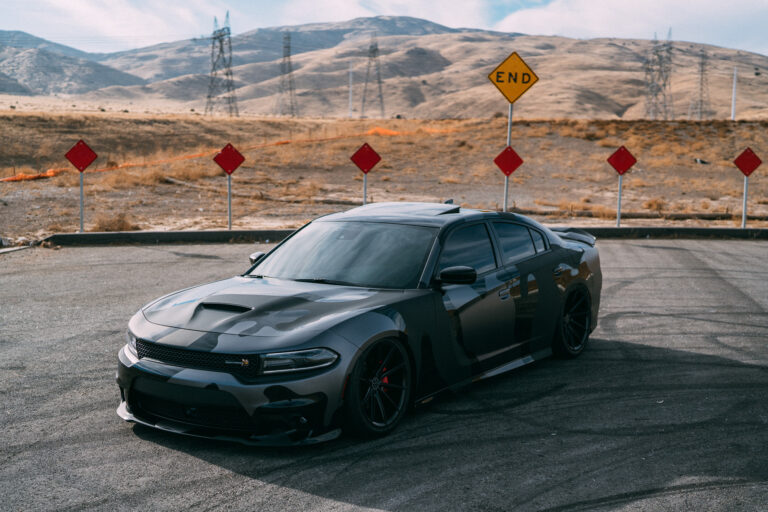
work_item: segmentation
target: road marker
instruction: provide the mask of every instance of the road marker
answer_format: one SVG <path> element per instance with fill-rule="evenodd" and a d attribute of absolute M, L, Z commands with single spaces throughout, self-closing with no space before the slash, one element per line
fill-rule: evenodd
<path fill-rule="evenodd" d="M 519 98 L 538 81 L 538 77 L 517 53 L 513 52 L 488 75 L 489 79 L 509 102 L 508 111 L 507 136 L 506 148 L 511 149 L 511 131 L 514 102 Z M 509 174 L 505 173 L 503 211 L 507 211 L 508 207 L 509 176 L 514 168 Z"/>
<path fill-rule="evenodd" d="M 617 209 L 617 227 L 620 227 L 622 190 L 622 184 L 623 174 L 627 172 L 637 161 L 635 157 L 623 145 L 613 153 L 607 160 L 610 165 L 615 169 L 619 176 Z"/>
<path fill-rule="evenodd" d="M 381 159 L 380 155 L 367 143 L 364 143 L 350 158 L 360 170 L 364 173 L 363 182 L 363 205 L 367 204 L 367 174 Z"/>
<path fill-rule="evenodd" d="M 743 199 L 742 218 L 741 228 L 746 228 L 747 208 L 748 184 L 749 177 L 762 163 L 761 159 L 753 152 L 751 148 L 747 147 L 733 162 L 744 175 Z"/>
<path fill-rule="evenodd" d="M 228 184 L 228 229 L 232 230 L 232 213 L 231 200 L 232 196 L 231 187 L 231 174 L 245 161 L 245 157 L 233 146 L 229 142 L 213 159 L 222 169 L 227 174 Z"/>
<path fill-rule="evenodd" d="M 508 146 L 494 159 L 494 162 L 506 177 L 510 176 L 523 162 L 522 158 L 516 153 L 512 147 Z"/>
<path fill-rule="evenodd" d="M 97 158 L 97 154 L 81 139 L 64 155 L 80 172 L 80 178 L 79 182 L 80 186 L 80 232 L 84 232 L 84 184 L 83 173 L 88 166 Z"/>

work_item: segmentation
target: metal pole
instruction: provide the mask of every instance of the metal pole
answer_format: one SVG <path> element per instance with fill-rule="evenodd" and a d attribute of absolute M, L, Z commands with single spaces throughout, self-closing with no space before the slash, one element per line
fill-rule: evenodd
<path fill-rule="evenodd" d="M 511 144 L 511 132 L 513 113 L 513 103 L 509 103 L 508 116 L 507 132 L 506 145 L 508 148 Z M 504 189 L 504 193 L 503 210 L 505 213 L 508 209 L 508 198 L 509 176 L 505 176 Z"/>
<path fill-rule="evenodd" d="M 363 205 L 367 204 L 367 173 L 364 173 L 363 184 Z"/>
<path fill-rule="evenodd" d="M 231 196 L 232 198 L 231 191 L 231 174 L 228 174 L 228 229 L 231 230 L 232 228 L 232 207 Z"/>
<path fill-rule="evenodd" d="M 741 227 L 742 229 L 746 227 L 747 211 L 747 207 L 748 185 L 748 176 L 745 175 L 744 180 L 743 200 L 742 213 L 742 220 Z"/>
<path fill-rule="evenodd" d="M 738 68 L 734 67 L 733 82 L 732 96 L 731 113 L 731 120 L 734 121 L 735 119 L 736 100 L 737 82 L 737 69 Z"/>
<path fill-rule="evenodd" d="M 620 228 L 621 212 L 622 187 L 622 180 L 623 176 L 621 173 L 619 176 L 618 192 L 617 213 L 617 222 L 616 226 Z"/>
<path fill-rule="evenodd" d="M 84 232 L 84 182 L 83 173 L 81 170 L 80 175 L 80 228 L 79 232 L 81 233 Z"/>
<path fill-rule="evenodd" d="M 352 93 L 353 85 L 353 77 L 352 64 L 350 61 L 349 68 L 349 108 L 348 106 L 349 112 L 348 117 L 352 119 L 353 109 L 353 91 Z"/>

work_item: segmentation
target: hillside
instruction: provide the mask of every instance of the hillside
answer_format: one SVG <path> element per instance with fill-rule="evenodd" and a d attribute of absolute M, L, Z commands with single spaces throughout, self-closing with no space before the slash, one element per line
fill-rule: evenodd
<path fill-rule="evenodd" d="M 453 33 L 461 31 L 427 21 L 414 18 L 381 16 L 374 18 L 360 18 L 338 23 L 319 23 L 294 26 L 286 26 L 256 29 L 232 37 L 233 66 L 275 61 L 282 57 L 282 44 L 283 32 L 290 32 L 292 51 L 294 55 L 335 47 L 346 41 L 363 38 L 366 45 L 371 34 L 382 36 L 405 35 L 416 37 L 429 34 Z M 153 82 L 183 75 L 200 73 L 207 74 L 210 70 L 211 49 L 209 39 L 196 39 L 162 44 L 140 49 L 106 55 L 98 59 L 104 64 Z"/>
<path fill-rule="evenodd" d="M 363 107 L 361 101 L 369 68 L 368 49 L 373 33 L 377 35 L 386 117 L 445 118 L 488 117 L 506 113 L 506 102 L 488 81 L 487 74 L 512 51 L 517 51 L 540 77 L 540 82 L 515 104 L 515 118 L 644 119 L 646 82 L 643 64 L 652 46 L 652 41 L 609 38 L 585 40 L 451 28 L 415 18 L 383 16 L 341 22 L 258 29 L 232 37 L 234 81 L 241 115 L 273 115 L 278 114 L 283 32 L 291 32 L 294 79 L 300 116 L 345 117 L 349 115 L 349 72 L 352 68 L 353 117 L 380 117 L 374 67 L 369 71 L 367 96 L 372 100 Z M 33 110 L 124 110 L 152 112 L 199 112 L 204 109 L 210 68 L 210 40 L 177 41 L 113 54 L 85 54 L 91 60 L 74 59 L 36 48 L 25 50 L 0 47 L 0 72 L 37 94 L 82 93 L 59 100 L 40 98 L 17 98 L 18 108 Z M 737 111 L 738 119 L 768 119 L 768 56 L 688 42 L 674 42 L 672 51 L 671 104 L 674 119 L 689 119 L 691 104 L 698 99 L 700 54 L 708 54 L 709 118 L 729 118 L 733 68 L 739 72 Z M 43 45 L 31 35 L 26 45 Z M 5 88 L 0 82 L 0 93 L 21 94 Z"/>
<path fill-rule="evenodd" d="M 143 83 L 142 79 L 115 69 L 84 59 L 69 57 L 42 49 L 28 49 L 0 46 L 0 72 L 11 79 L 17 85 L 0 83 L 0 90 L 5 93 L 11 93 L 19 85 L 31 92 L 36 94 L 49 95 L 61 93 L 78 94 L 114 85 L 132 86 Z"/>
<path fill-rule="evenodd" d="M 636 119 L 645 117 L 645 79 L 643 63 L 652 41 L 612 39 L 579 40 L 559 37 L 514 35 L 479 32 L 448 32 L 409 36 L 378 36 L 386 117 L 451 118 L 483 117 L 507 110 L 505 100 L 488 81 L 487 74 L 512 51 L 518 51 L 541 79 L 516 105 L 515 116 L 525 118 L 567 118 Z M 672 105 L 675 119 L 688 119 L 690 105 L 698 96 L 698 68 L 701 51 L 705 51 L 709 59 L 708 75 L 711 118 L 729 118 L 733 67 L 739 68 L 738 105 L 739 118 L 768 119 L 768 56 L 697 44 L 677 42 L 673 45 Z M 300 114 L 304 116 L 343 117 L 349 112 L 349 68 L 353 70 L 353 116 L 361 115 L 361 102 L 368 62 L 367 53 L 368 38 L 344 40 L 333 47 L 297 53 L 292 58 Z M 238 101 L 242 113 L 254 115 L 274 114 L 278 103 L 280 76 L 280 59 L 236 66 L 233 70 Z M 203 108 L 208 84 L 202 73 L 156 82 L 141 90 L 149 100 L 174 102 L 180 111 Z M 134 102 L 139 96 L 137 88 L 114 87 L 95 92 L 93 98 L 118 102 L 129 98 Z M 372 101 L 366 105 L 366 116 L 379 116 L 378 103 Z M 375 77 L 372 70 L 368 93 L 372 96 Z"/>

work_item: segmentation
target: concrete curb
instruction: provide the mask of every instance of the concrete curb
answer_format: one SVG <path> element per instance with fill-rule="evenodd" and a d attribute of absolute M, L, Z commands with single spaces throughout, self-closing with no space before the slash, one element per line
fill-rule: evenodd
<path fill-rule="evenodd" d="M 0 254 L 4 254 L 18 251 L 30 248 L 32 246 L 26 245 L 28 246 L 22 246 L 12 247 L 0 249 Z"/>
<path fill-rule="evenodd" d="M 279 242 L 294 231 L 286 228 L 286 230 L 251 230 L 181 231 L 146 232 L 139 231 L 125 232 L 100 232 L 55 234 L 44 239 L 42 243 L 64 246 L 153 244 L 196 243 L 230 243 Z M 768 240 L 768 229 L 754 228 L 741 229 L 737 228 L 656 227 L 580 227 L 600 239 L 687 238 L 716 239 Z"/>
<path fill-rule="evenodd" d="M 160 231 L 156 232 L 148 231 L 102 232 L 54 234 L 44 239 L 42 243 L 64 246 L 93 245 L 165 244 L 184 243 L 234 243 L 275 242 L 282 240 L 295 231 L 287 228 L 286 230 L 240 230 L 182 231 Z"/>

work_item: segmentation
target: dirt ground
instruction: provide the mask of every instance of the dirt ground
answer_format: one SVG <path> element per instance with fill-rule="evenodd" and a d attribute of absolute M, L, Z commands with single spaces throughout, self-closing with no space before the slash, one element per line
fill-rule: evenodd
<path fill-rule="evenodd" d="M 502 207 L 504 178 L 492 160 L 505 147 L 506 117 L 468 120 L 359 120 L 259 118 L 205 118 L 196 115 L 74 114 L 17 113 L 0 111 L 0 179 L 52 171 L 54 178 L 0 182 L 0 234 L 6 243 L 26 243 L 52 233 L 77 231 L 79 224 L 79 176 L 63 155 L 81 137 L 100 155 L 85 173 L 85 231 L 132 230 L 221 229 L 227 226 L 227 179 L 211 159 L 228 141 L 241 150 L 247 160 L 232 176 L 233 229 L 294 228 L 319 215 L 351 208 L 362 200 L 362 175 L 348 157 L 366 141 L 384 158 L 368 176 L 369 201 L 443 201 L 449 199 L 466 206 L 493 209 Z M 731 162 L 748 145 L 765 160 L 768 155 L 768 121 L 714 121 L 692 122 L 528 120 L 513 122 L 512 145 L 525 162 L 510 178 L 509 204 L 544 222 L 558 224 L 615 225 L 618 178 L 605 159 L 623 143 L 639 161 L 623 179 L 622 225 L 740 225 L 743 176 Z M 762 166 L 749 179 L 749 227 L 768 227 L 768 167 Z"/>

